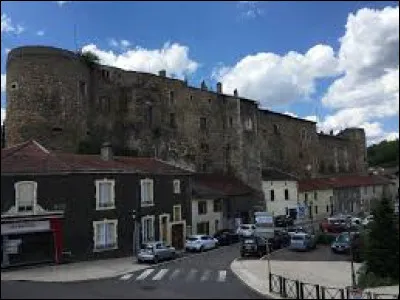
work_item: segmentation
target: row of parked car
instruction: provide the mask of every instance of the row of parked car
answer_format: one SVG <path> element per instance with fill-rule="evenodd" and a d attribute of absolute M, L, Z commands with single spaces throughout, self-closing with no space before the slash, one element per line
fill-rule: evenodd
<path fill-rule="evenodd" d="M 327 233 L 341 233 L 348 230 L 350 225 L 350 230 L 357 230 L 361 227 L 365 227 L 369 225 L 373 220 L 373 215 L 369 215 L 364 218 L 355 217 L 350 215 L 339 215 L 326 218 L 321 222 L 320 227 L 321 231 Z"/>
<path fill-rule="evenodd" d="M 195 251 L 200 252 L 216 248 L 219 246 L 228 245 L 239 242 L 239 235 L 233 230 L 228 229 L 224 229 L 219 231 L 212 236 L 206 235 L 192 235 L 186 238 L 185 250 L 188 252 Z M 137 256 L 138 263 L 145 262 L 149 262 L 158 263 L 159 261 L 166 260 L 174 259 L 178 257 L 178 252 L 174 247 L 167 245 L 161 241 L 157 241 L 153 242 L 150 242 L 143 244 Z"/>

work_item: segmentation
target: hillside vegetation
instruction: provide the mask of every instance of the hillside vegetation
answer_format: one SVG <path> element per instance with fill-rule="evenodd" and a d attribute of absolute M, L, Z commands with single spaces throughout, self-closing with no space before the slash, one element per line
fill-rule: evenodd
<path fill-rule="evenodd" d="M 367 152 L 368 162 L 369 166 L 378 166 L 386 167 L 395 166 L 399 164 L 399 139 L 392 141 L 382 141 L 381 143 L 372 145 L 367 148 Z"/>

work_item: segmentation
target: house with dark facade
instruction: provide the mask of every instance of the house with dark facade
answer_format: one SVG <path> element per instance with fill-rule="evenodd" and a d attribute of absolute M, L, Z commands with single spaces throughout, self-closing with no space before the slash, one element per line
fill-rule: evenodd
<path fill-rule="evenodd" d="M 111 145 L 105 145 L 101 150 L 101 155 L 82 155 L 52 152 L 32 140 L 1 151 L 1 235 L 2 267 L 46 261 L 60 263 L 67 256 L 73 260 L 85 260 L 132 255 L 141 243 L 153 240 L 162 240 L 178 248 L 183 248 L 186 234 L 186 224 L 191 224 L 191 173 L 153 158 L 113 157 Z"/>
<path fill-rule="evenodd" d="M 191 207 L 191 218 L 192 222 L 191 227 L 187 230 L 192 234 L 213 234 L 219 230 L 224 229 L 236 229 L 240 223 L 250 223 L 254 222 L 254 212 L 265 209 L 259 205 L 263 198 L 261 194 L 239 180 L 233 177 L 216 173 L 197 173 L 193 175 L 193 187 Z"/>

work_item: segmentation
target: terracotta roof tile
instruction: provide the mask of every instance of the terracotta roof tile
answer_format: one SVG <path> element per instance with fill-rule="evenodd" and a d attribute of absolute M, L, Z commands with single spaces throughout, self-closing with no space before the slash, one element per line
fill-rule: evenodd
<path fill-rule="evenodd" d="M 175 174 L 190 174 L 190 172 L 184 170 L 173 166 L 165 162 L 152 158 L 116 157 L 109 161 L 102 160 L 100 155 L 86 155 L 51 152 L 33 140 L 31 140 L 22 144 L 1 150 L 1 173 L 52 173 L 57 172 L 106 171 L 137 172 L 152 173 Z"/>

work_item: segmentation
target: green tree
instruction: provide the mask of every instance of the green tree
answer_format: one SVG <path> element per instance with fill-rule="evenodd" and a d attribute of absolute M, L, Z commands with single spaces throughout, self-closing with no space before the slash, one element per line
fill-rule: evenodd
<path fill-rule="evenodd" d="M 81 57 L 88 66 L 91 67 L 100 62 L 100 59 L 98 55 L 90 51 L 85 51 L 87 52 L 82 52 L 80 55 Z"/>
<path fill-rule="evenodd" d="M 366 273 L 372 273 L 380 278 L 388 277 L 393 279 L 398 282 L 399 278 L 399 234 L 395 220 L 395 216 L 392 202 L 388 199 L 384 198 L 378 203 L 373 212 L 374 217 L 374 221 L 370 223 L 366 248 Z"/>
<path fill-rule="evenodd" d="M 398 165 L 399 161 L 399 139 L 392 141 L 382 141 L 381 143 L 372 145 L 367 148 L 367 152 L 368 162 L 370 166 L 386 166 L 386 167 Z"/>

